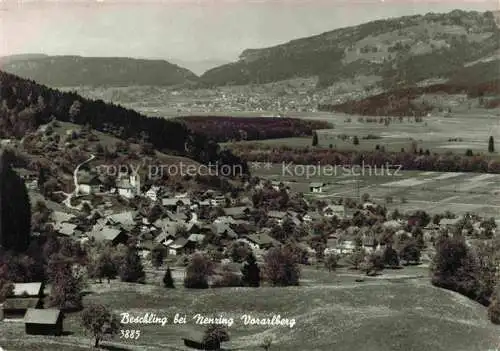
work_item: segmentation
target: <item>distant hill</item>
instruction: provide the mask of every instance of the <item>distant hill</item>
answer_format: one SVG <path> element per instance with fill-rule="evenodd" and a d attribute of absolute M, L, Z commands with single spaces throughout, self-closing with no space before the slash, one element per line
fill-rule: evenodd
<path fill-rule="evenodd" d="M 356 26 L 339 29 L 314 36 L 295 40 L 277 46 L 261 49 L 248 49 L 242 53 L 239 60 L 210 70 L 203 74 L 200 80 L 208 86 L 260 84 L 295 78 L 318 77 L 318 87 L 327 87 L 338 81 L 348 80 L 361 76 L 376 76 L 380 79 L 378 84 L 386 89 L 391 89 L 401 85 L 409 85 L 433 78 L 449 78 L 468 63 L 485 58 L 497 53 L 500 46 L 500 30 L 497 24 L 498 19 L 496 13 L 488 12 L 482 13 L 456 10 L 449 13 L 411 16 L 375 21 Z M 491 71 L 492 76 L 498 71 Z"/>
<path fill-rule="evenodd" d="M 17 55 L 0 58 L 0 67 L 3 71 L 47 85 L 56 87 L 85 85 L 90 86 L 120 86 L 141 85 L 168 86 L 194 83 L 199 79 L 193 72 L 181 67 L 163 60 L 151 60 L 143 59 L 104 57 L 58 56 L 50 56 L 39 54 L 29 54 L 27 55 Z"/>
<path fill-rule="evenodd" d="M 434 105 L 425 100 L 425 96 L 429 94 L 466 94 L 469 99 L 479 99 L 479 105 L 484 108 L 496 108 L 500 106 L 500 59 L 480 61 L 472 65 L 467 65 L 450 76 L 448 80 L 443 83 L 420 86 L 405 87 L 386 91 L 386 92 L 359 100 L 348 101 L 340 104 L 330 104 L 320 105 L 319 109 L 323 111 L 340 112 L 351 114 L 375 116 L 423 116 L 437 109 Z"/>
<path fill-rule="evenodd" d="M 169 59 L 169 62 L 186 68 L 198 75 L 201 75 L 207 71 L 216 67 L 229 63 L 229 61 L 227 60 L 211 59 L 195 61 L 187 61 L 183 60 Z"/>

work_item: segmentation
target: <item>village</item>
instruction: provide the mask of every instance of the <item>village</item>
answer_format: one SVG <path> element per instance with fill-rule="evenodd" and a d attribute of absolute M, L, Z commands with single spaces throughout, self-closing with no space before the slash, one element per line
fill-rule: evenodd
<path fill-rule="evenodd" d="M 131 173 L 120 175 L 114 187 L 105 186 L 105 180 L 95 172 L 78 171 L 74 197 L 85 199 L 78 207 L 69 207 L 68 211 L 43 209 L 49 212 L 44 229 L 57 237 L 84 245 L 88 243 L 112 247 L 134 244 L 145 267 L 150 267 L 161 251 L 160 266 L 186 266 L 187 258 L 194 253 L 203 253 L 222 267 L 233 264 L 233 273 L 240 276 L 239 265 L 251 251 L 262 266 L 265 255 L 272 248 L 290 244 L 300 257 L 300 264 L 317 267 L 330 256 L 336 257 L 336 265 L 357 269 L 374 253 L 384 254 L 394 246 L 397 250 L 397 264 L 428 266 L 435 252 L 434 243 L 439 234 L 460 231 L 466 235 L 468 245 L 491 238 L 496 235 L 496 221 L 472 215 L 456 216 L 450 213 L 432 217 L 421 211 L 412 214 L 388 213 L 383 206 L 373 203 L 366 193 L 358 202 L 351 199 L 329 202 L 313 197 L 323 192 L 324 183 L 318 182 L 311 183 L 307 194 L 293 192 L 279 180 L 252 179 L 244 184 L 244 191 L 236 195 L 213 190 L 193 192 L 177 192 L 170 187 L 154 185 L 148 188 L 142 187 L 140 175 Z M 56 308 L 44 308 L 43 299 L 50 294 L 50 286 L 41 282 L 15 283 L 13 292 L 0 307 L 0 321 L 24 323 L 26 334 L 63 335 L 63 312 Z M 27 186 L 32 196 L 39 192 L 37 174 L 23 169 L 15 169 Z M 139 199 L 142 205 L 139 209 L 124 209 L 118 212 L 112 209 L 114 202 L 128 203 Z M 101 204 L 93 207 L 92 197 L 102 197 Z M 353 258 L 354 252 L 364 252 L 360 258 Z M 44 207 L 39 201 L 34 207 Z M 208 284 L 215 281 L 212 276 Z"/>

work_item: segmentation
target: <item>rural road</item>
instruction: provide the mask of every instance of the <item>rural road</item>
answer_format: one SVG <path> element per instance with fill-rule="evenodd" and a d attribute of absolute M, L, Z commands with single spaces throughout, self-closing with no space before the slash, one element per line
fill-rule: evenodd
<path fill-rule="evenodd" d="M 81 166 L 95 159 L 95 155 L 91 154 L 90 158 L 84 161 L 78 165 L 77 166 L 74 171 L 73 174 L 74 185 L 75 187 L 74 191 L 70 193 L 66 193 L 62 191 L 54 192 L 56 193 L 60 193 L 65 194 L 66 198 L 62 203 L 67 207 L 71 209 L 80 210 L 80 207 L 74 206 L 71 205 L 71 200 L 72 200 L 74 196 L 78 195 L 79 186 L 78 183 L 78 179 L 77 174 Z"/>

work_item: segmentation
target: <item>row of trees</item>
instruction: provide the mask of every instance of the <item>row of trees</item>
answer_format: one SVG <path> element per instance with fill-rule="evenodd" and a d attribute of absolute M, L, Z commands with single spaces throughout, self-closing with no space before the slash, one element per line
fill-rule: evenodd
<path fill-rule="evenodd" d="M 431 154 L 407 151 L 395 152 L 383 152 L 379 150 L 370 151 L 354 150 L 337 150 L 333 148 L 295 148 L 283 146 L 275 147 L 250 143 L 245 145 L 237 144 L 232 147 L 233 152 L 249 162 L 292 163 L 298 165 L 334 165 L 345 167 L 352 165 L 362 165 L 375 167 L 379 170 L 383 167 L 391 166 L 396 167 L 400 165 L 403 170 L 435 171 L 442 172 L 467 172 L 500 173 L 500 162 L 481 155 L 471 157 L 455 154 Z"/>

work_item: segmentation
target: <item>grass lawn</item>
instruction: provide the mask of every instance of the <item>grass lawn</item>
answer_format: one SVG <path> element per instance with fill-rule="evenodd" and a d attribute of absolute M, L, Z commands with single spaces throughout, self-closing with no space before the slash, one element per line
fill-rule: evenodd
<path fill-rule="evenodd" d="M 181 280 L 182 274 L 174 274 L 178 288 L 169 291 L 160 286 L 128 284 L 115 281 L 108 283 L 90 285 L 90 293 L 85 298 L 85 305 L 93 302 L 105 304 L 117 313 L 126 312 L 135 315 L 142 315 L 147 312 L 171 318 L 177 313 L 187 316 L 187 323 L 183 325 L 128 325 L 123 327 L 141 330 L 141 338 L 133 341 L 118 338 L 111 342 L 103 343 L 111 350 L 184 350 L 181 337 L 190 335 L 191 331 L 203 329 L 191 317 L 198 313 L 213 316 L 223 315 L 234 318 L 234 325 L 230 328 L 231 340 L 226 347 L 232 350 L 260 350 L 259 345 L 264 336 L 271 336 L 274 341 L 271 350 L 325 350 L 400 351 L 425 349 L 459 351 L 484 350 L 494 347 L 498 340 L 498 329 L 488 322 L 485 308 L 454 293 L 431 287 L 428 281 L 426 268 L 412 267 L 402 270 L 385 272 L 381 277 L 368 278 L 363 282 L 355 282 L 358 275 L 347 271 L 332 273 L 305 266 L 301 286 L 284 288 L 263 287 L 259 288 L 227 288 L 199 291 L 183 289 Z M 79 325 L 79 313 L 67 315 L 64 326 L 69 335 L 57 338 L 25 336 L 21 325 L 5 322 L 0 331 L 0 345 L 10 351 L 31 350 L 87 350 L 91 342 Z M 244 313 L 263 318 L 278 314 L 283 318 L 294 318 L 297 322 L 293 328 L 285 326 L 254 326 L 244 325 L 240 318 Z"/>

